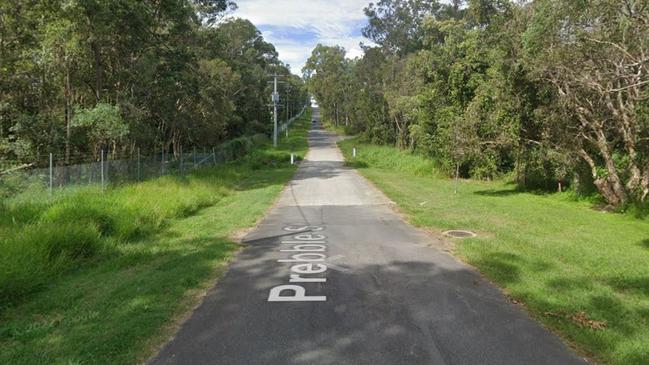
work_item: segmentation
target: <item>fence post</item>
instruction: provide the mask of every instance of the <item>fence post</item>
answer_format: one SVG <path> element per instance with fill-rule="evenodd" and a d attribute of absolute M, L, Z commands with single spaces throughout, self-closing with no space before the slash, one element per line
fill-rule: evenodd
<path fill-rule="evenodd" d="M 101 174 L 100 172 L 101 180 L 101 184 L 102 192 L 104 189 L 104 152 L 103 148 L 100 152 L 100 164 Z"/>
<path fill-rule="evenodd" d="M 138 181 L 141 180 L 141 151 L 139 147 L 138 146 L 137 155 L 137 179 Z"/>
<path fill-rule="evenodd" d="M 196 157 L 196 147 L 194 147 L 193 150 L 193 169 L 196 169 L 197 166 L 195 165 L 197 164 Z"/>
<path fill-rule="evenodd" d="M 49 155 L 49 195 L 51 198 L 53 191 L 53 155 L 51 152 Z"/>
<path fill-rule="evenodd" d="M 215 149 L 213 146 L 212 151 L 214 163 L 215 167 L 217 164 L 217 160 L 216 156 Z"/>

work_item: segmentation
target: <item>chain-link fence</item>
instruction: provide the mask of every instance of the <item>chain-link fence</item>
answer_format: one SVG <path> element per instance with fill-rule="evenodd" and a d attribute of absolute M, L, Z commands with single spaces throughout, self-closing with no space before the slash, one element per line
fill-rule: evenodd
<path fill-rule="evenodd" d="M 254 144 L 255 137 L 247 137 L 234 140 L 209 150 L 202 149 L 199 151 L 193 150 L 189 153 L 182 152 L 175 155 L 164 152 L 148 156 L 143 156 L 139 153 L 119 155 L 111 154 L 101 151 L 98 158 L 90 157 L 85 162 L 73 164 L 65 164 L 65 157 L 50 155 L 50 163 L 48 167 L 34 168 L 20 168 L 4 173 L 0 178 L 0 190 L 16 192 L 33 187 L 46 187 L 51 192 L 58 188 L 74 185 L 99 185 L 105 188 L 109 184 L 143 180 L 169 174 L 183 174 L 198 168 L 221 164 L 242 157 L 249 152 Z"/>
<path fill-rule="evenodd" d="M 199 168 L 222 164 L 242 157 L 249 153 L 255 145 L 268 138 L 263 135 L 247 137 L 242 137 L 231 140 L 212 148 L 205 147 L 186 149 L 180 148 L 176 154 L 170 154 L 165 151 L 144 156 L 137 148 L 131 153 L 124 153 L 120 154 L 101 151 L 95 156 L 75 156 L 71 159 L 67 159 L 63 156 L 50 154 L 47 167 L 33 167 L 37 164 L 28 164 L 10 167 L 6 165 L 0 170 L 0 196 L 18 193 L 31 187 L 40 188 L 47 188 L 51 194 L 55 189 L 67 186 L 78 185 L 100 185 L 103 189 L 110 184 L 144 180 L 169 174 L 183 174 Z M 305 109 L 281 126 L 280 130 L 284 131 L 289 125 L 303 114 Z"/>

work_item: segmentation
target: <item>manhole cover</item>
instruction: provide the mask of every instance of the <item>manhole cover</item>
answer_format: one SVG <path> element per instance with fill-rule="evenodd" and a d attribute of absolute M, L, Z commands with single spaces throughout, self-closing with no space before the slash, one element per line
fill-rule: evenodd
<path fill-rule="evenodd" d="M 465 238 L 474 237 L 478 236 L 473 232 L 464 230 L 451 230 L 443 232 L 444 235 L 455 238 Z"/>

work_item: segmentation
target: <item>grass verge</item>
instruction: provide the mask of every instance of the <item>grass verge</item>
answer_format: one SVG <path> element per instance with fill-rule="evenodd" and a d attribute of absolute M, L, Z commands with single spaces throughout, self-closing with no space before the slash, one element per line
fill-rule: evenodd
<path fill-rule="evenodd" d="M 510 185 L 500 182 L 460 181 L 458 194 L 454 194 L 454 181 L 437 175 L 432 164 L 426 159 L 389 147 L 362 144 L 355 140 L 345 140 L 339 144 L 349 164 L 374 183 L 394 201 L 415 225 L 438 232 L 450 229 L 467 229 L 479 232 L 481 237 L 455 241 L 456 254 L 503 288 L 514 302 L 522 303 L 533 316 L 561 335 L 582 353 L 601 362 L 620 365 L 649 364 L 649 222 L 628 215 L 605 213 L 594 210 L 587 202 L 576 202 L 567 194 L 542 195 L 520 192 Z M 351 158 L 351 148 L 356 146 L 357 158 Z"/>
<path fill-rule="evenodd" d="M 40 196 L 22 196 L 3 202 L 0 223 L 0 274 L 11 277 L 0 280 L 2 299 L 0 310 L 0 364 L 129 364 L 145 361 L 173 332 L 175 324 L 199 302 L 203 292 L 213 284 L 238 246 L 229 237 L 234 231 L 254 225 L 269 207 L 295 170 L 288 162 L 290 151 L 302 157 L 307 150 L 306 133 L 311 120 L 308 113 L 292 127 L 289 139 L 281 138 L 278 150 L 266 145 L 255 150 L 248 156 L 229 164 L 198 171 L 186 176 L 167 176 L 146 182 L 116 187 L 104 193 L 92 187 L 69 189 L 48 200 Z"/>
<path fill-rule="evenodd" d="M 334 121 L 324 118 L 323 118 L 321 122 L 324 128 L 329 131 L 334 132 L 341 136 L 348 136 L 352 134 L 350 130 L 343 124 L 336 125 Z"/>

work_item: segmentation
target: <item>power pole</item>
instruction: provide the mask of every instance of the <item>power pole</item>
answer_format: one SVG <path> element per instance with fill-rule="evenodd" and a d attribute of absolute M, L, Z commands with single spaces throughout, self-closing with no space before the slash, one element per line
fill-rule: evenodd
<path fill-rule="evenodd" d="M 273 132 L 273 146 L 277 148 L 278 125 L 277 126 L 278 120 L 278 106 L 280 99 L 277 89 L 278 80 L 276 79 L 281 75 L 275 74 L 271 75 L 274 79 L 273 83 L 274 85 L 274 90 L 272 94 L 273 110 L 273 119 L 274 123 Z"/>
<path fill-rule="evenodd" d="M 286 119 L 285 132 L 286 138 L 288 138 L 288 134 L 289 120 L 290 117 L 289 112 L 289 98 L 290 88 L 290 84 L 287 84 L 286 97 Z"/>
<path fill-rule="evenodd" d="M 274 80 L 274 91 L 272 96 L 274 108 L 274 125 L 273 142 L 273 146 L 277 148 L 277 131 L 278 125 L 277 127 L 278 119 L 278 113 L 279 95 L 277 91 L 277 75 L 275 75 Z"/>

